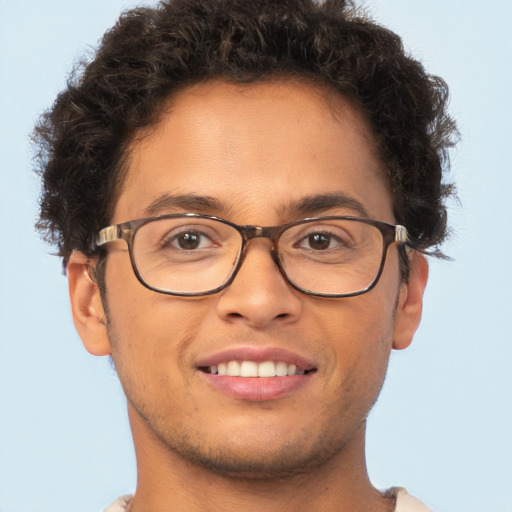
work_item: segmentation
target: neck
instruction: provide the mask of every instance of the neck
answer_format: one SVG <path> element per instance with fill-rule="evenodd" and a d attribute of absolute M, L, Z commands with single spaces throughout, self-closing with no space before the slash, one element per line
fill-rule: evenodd
<path fill-rule="evenodd" d="M 157 510 L 161 512 L 225 512 L 242 509 L 246 512 L 304 512 L 314 510 L 329 512 L 393 511 L 394 507 L 392 500 L 378 492 L 369 481 L 365 461 L 365 424 L 361 425 L 341 450 L 315 470 L 284 477 L 241 478 L 217 474 L 204 467 L 191 462 L 167 447 L 148 428 L 144 420 L 130 407 L 129 412 L 137 459 L 138 481 L 130 512 L 148 512 Z"/>

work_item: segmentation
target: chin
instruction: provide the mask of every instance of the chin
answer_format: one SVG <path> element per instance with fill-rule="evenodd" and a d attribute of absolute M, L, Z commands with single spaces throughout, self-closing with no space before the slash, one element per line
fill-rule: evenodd
<path fill-rule="evenodd" d="M 288 478 L 311 472 L 324 465 L 338 454 L 343 448 L 343 443 L 337 439 L 326 440 L 325 436 L 320 436 L 312 445 L 311 438 L 288 440 L 284 443 L 275 440 L 271 443 L 264 439 L 257 442 L 251 441 L 225 444 L 217 443 L 213 446 L 206 447 L 204 442 L 192 444 L 190 439 L 182 439 L 178 444 L 175 437 L 170 443 L 166 443 L 168 448 L 181 457 L 196 466 L 223 477 L 252 480 L 263 480 Z"/>

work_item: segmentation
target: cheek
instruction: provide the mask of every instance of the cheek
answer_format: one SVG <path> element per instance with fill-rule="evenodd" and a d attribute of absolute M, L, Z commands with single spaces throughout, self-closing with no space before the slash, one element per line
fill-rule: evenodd
<path fill-rule="evenodd" d="M 106 270 L 106 280 L 108 307 L 111 324 L 115 326 L 117 337 L 121 339 L 127 348 L 133 345 L 143 345 L 153 351 L 158 351 L 178 345 L 186 341 L 198 323 L 197 321 L 201 313 L 201 308 L 194 307 L 194 302 L 160 294 L 146 288 L 137 279 L 131 267 L 127 253 L 113 255 Z"/>
<path fill-rule="evenodd" d="M 208 308 L 205 300 L 201 301 L 184 300 L 156 293 L 142 286 L 135 277 L 131 268 L 119 261 L 120 265 L 112 265 L 108 270 L 106 283 L 109 315 L 108 326 L 113 360 L 122 383 L 130 381 L 146 387 L 162 386 L 172 380 L 177 384 L 186 377 L 181 370 L 186 366 L 185 355 L 189 346 L 196 335 Z M 122 286 L 115 285 L 122 282 Z"/>
<path fill-rule="evenodd" d="M 193 403 L 191 395 L 191 380 L 192 376 L 189 349 L 200 325 L 201 308 L 192 308 L 188 305 L 178 302 L 161 303 L 160 298 L 146 303 L 139 298 L 133 301 L 120 301 L 111 310 L 109 333 L 112 349 L 112 356 L 118 376 L 128 401 L 144 419 L 165 417 L 169 409 L 175 413 L 186 410 L 187 404 Z"/>
<path fill-rule="evenodd" d="M 351 360 L 368 347 L 379 345 L 392 337 L 396 296 L 390 296 L 388 300 L 384 300 L 375 293 L 371 292 L 362 296 L 331 301 L 327 304 L 321 304 L 317 307 L 313 307 L 310 316 L 315 319 L 317 331 L 321 332 L 325 343 L 329 346 L 334 355 L 341 352 Z"/>
<path fill-rule="evenodd" d="M 205 314 L 206 305 L 191 303 L 157 294 L 149 291 L 140 292 L 131 299 L 125 294 L 110 305 L 109 328 L 112 344 L 113 356 L 126 354 L 140 362 L 150 361 L 157 363 L 178 364 L 196 336 Z M 148 300 L 144 300 L 145 295 Z"/>
<path fill-rule="evenodd" d="M 325 384 L 326 388 L 333 387 L 344 391 L 340 396 L 348 392 L 368 393 L 369 396 L 377 393 L 381 386 L 386 372 L 393 341 L 393 332 L 396 297 L 394 293 L 385 298 L 376 288 L 372 292 L 361 296 L 317 304 L 310 316 L 317 319 L 317 330 L 321 337 L 318 342 L 323 349 L 324 363 L 327 373 Z"/>

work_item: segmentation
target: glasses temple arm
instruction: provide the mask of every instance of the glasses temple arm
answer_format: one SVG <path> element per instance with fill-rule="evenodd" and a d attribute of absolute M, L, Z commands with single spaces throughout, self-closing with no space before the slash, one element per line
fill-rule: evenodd
<path fill-rule="evenodd" d="M 95 247 L 100 247 L 110 242 L 120 239 L 120 231 L 119 226 L 113 225 L 102 229 L 98 234 L 94 242 Z"/>

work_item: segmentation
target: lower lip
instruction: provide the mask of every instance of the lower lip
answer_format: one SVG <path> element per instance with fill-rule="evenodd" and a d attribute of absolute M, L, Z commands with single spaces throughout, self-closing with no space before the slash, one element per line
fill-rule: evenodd
<path fill-rule="evenodd" d="M 270 377 L 266 378 L 252 377 L 240 377 L 222 376 L 201 372 L 211 385 L 224 394 L 241 400 L 254 401 L 266 401 L 279 399 L 297 390 L 307 383 L 313 374 L 309 374 L 281 377 Z"/>

